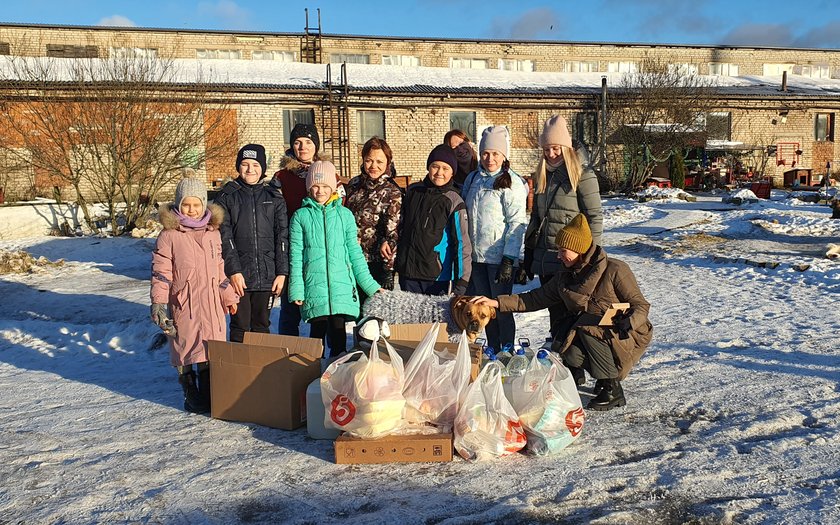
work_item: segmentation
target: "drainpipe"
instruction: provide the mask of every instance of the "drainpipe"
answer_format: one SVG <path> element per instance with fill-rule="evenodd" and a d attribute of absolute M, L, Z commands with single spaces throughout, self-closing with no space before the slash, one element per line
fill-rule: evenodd
<path fill-rule="evenodd" d="M 600 144 L 601 155 L 600 156 L 600 172 L 602 177 L 606 177 L 606 164 L 607 160 L 606 153 L 607 112 L 607 77 L 602 75 L 601 92 L 601 121 Z"/>

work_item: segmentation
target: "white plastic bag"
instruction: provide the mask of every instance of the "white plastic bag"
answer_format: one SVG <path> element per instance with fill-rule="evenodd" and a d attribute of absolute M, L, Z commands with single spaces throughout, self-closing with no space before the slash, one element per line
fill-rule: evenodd
<path fill-rule="evenodd" d="M 401 426 L 405 400 L 402 394 L 404 383 L 404 371 L 402 359 L 387 341 L 381 340 L 385 345 L 391 361 L 387 362 L 380 358 L 376 342 L 370 349 L 370 358 L 366 357 L 363 352 L 353 352 L 338 359 L 329 366 L 321 377 L 321 391 L 325 409 L 325 427 L 342 430 L 355 437 L 366 438 L 377 438 L 393 432 Z M 347 362 L 355 355 L 361 355 L 357 361 Z"/>
<path fill-rule="evenodd" d="M 521 450 L 525 446 L 526 437 L 518 417 L 503 392 L 501 377 L 501 365 L 493 361 L 483 368 L 475 382 L 470 385 L 462 402 L 455 420 L 455 434 L 454 445 L 459 454 L 466 459 L 482 460 L 509 455 Z"/>
<path fill-rule="evenodd" d="M 534 357 L 524 375 L 513 379 L 511 383 L 512 405 L 518 415 L 527 435 L 527 451 L 541 456 L 558 452 L 574 441 L 581 434 L 585 416 L 575 382 L 569 370 L 553 355 L 549 354 L 551 364 L 549 368 Z"/>
<path fill-rule="evenodd" d="M 438 336 L 440 325 L 436 322 L 425 336 L 409 359 L 405 367 L 405 386 L 403 392 L 406 402 L 404 417 L 410 424 L 427 423 L 434 425 L 446 433 L 451 431 L 458 409 L 458 403 L 469 383 L 471 363 L 467 337 L 463 332 L 455 356 L 448 352 L 440 352 L 433 349 Z"/>

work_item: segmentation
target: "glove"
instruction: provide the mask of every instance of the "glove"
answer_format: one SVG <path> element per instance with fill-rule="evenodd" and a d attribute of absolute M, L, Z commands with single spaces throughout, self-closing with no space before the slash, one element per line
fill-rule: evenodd
<path fill-rule="evenodd" d="M 533 257 L 533 249 L 525 248 L 524 253 L 524 259 L 520 261 L 519 267 L 516 274 L 515 283 L 522 285 L 524 285 L 529 281 L 534 279 L 534 275 L 532 271 Z"/>
<path fill-rule="evenodd" d="M 152 321 L 162 329 L 164 333 L 171 337 L 175 337 L 177 333 L 173 321 L 168 316 L 167 305 L 162 303 L 155 303 L 151 305 L 151 315 Z"/>
<path fill-rule="evenodd" d="M 629 312 L 622 314 L 616 314 L 613 318 L 613 323 L 615 327 L 618 332 L 620 340 L 624 340 L 630 338 L 629 333 L 632 329 Z"/>
<path fill-rule="evenodd" d="M 513 259 L 509 257 L 504 256 L 495 276 L 495 283 L 499 283 L 506 284 L 512 282 L 513 274 Z"/>
<path fill-rule="evenodd" d="M 453 288 L 453 294 L 457 296 L 465 295 L 468 283 L 468 282 L 462 279 L 459 279 Z"/>
<path fill-rule="evenodd" d="M 394 290 L 394 272 L 390 271 L 385 271 L 383 277 L 383 281 L 380 286 L 386 290 Z"/>

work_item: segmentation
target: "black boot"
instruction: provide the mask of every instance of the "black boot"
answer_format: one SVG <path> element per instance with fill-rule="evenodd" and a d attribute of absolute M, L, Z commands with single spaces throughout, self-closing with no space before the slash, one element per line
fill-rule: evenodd
<path fill-rule="evenodd" d="M 210 371 L 207 363 L 198 364 L 198 391 L 200 404 L 202 408 L 204 408 L 203 412 L 209 412 L 211 409 Z"/>
<path fill-rule="evenodd" d="M 620 382 L 616 379 L 604 379 L 602 382 L 602 389 L 595 398 L 589 402 L 587 409 L 599 411 L 606 411 L 616 407 L 620 407 L 626 405 L 626 401 L 624 395 Z"/>
<path fill-rule="evenodd" d="M 206 408 L 202 406 L 196 383 L 196 373 L 189 367 L 182 367 L 178 379 L 184 392 L 184 410 L 189 412 L 196 413 L 206 412 Z"/>
<path fill-rule="evenodd" d="M 598 379 L 595 384 L 593 388 L 592 395 L 597 397 L 600 394 L 604 387 L 605 382 L 609 381 L 606 379 Z"/>

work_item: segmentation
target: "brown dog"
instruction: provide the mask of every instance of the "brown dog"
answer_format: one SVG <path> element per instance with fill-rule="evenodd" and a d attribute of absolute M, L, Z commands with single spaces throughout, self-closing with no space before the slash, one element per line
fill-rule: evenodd
<path fill-rule="evenodd" d="M 477 337 L 490 321 L 496 317 L 496 309 L 489 306 L 476 304 L 471 302 L 474 296 L 454 296 L 450 301 L 450 311 L 452 318 L 456 323 L 459 329 L 465 330 L 470 343 L 474 343 Z"/>

